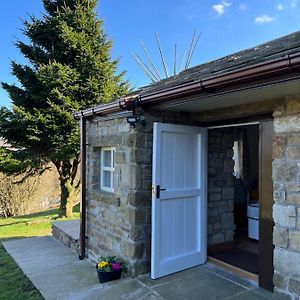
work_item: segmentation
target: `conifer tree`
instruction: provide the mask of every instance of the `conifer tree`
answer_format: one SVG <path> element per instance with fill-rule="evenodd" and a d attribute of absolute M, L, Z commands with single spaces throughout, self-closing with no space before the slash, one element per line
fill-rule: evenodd
<path fill-rule="evenodd" d="M 45 169 L 49 162 L 53 163 L 59 175 L 61 192 L 60 217 L 71 217 L 75 197 L 80 189 L 77 175 L 80 162 L 79 131 L 79 125 L 73 116 L 74 112 L 120 97 L 128 91 L 128 82 L 123 79 L 123 73 L 117 74 L 117 67 L 118 61 L 111 59 L 110 52 L 112 43 L 103 30 L 103 22 L 97 16 L 95 11 L 98 0 L 43 0 L 45 12 L 40 19 L 32 16 L 28 21 L 24 21 L 23 32 L 28 39 L 28 44 L 17 40 L 16 45 L 29 62 L 25 66 L 14 61 L 11 64 L 12 73 L 19 81 L 19 85 L 2 83 L 3 88 L 8 92 L 12 102 L 12 108 L 1 107 L 0 112 L 0 135 L 13 147 L 12 151 L 5 149 L 0 149 L 0 170 L 7 173 L 14 174 L 26 171 L 30 175 Z"/>

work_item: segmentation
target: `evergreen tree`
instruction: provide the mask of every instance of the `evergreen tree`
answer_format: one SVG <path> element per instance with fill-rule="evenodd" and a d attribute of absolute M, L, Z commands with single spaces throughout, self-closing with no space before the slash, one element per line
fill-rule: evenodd
<path fill-rule="evenodd" d="M 0 149 L 0 171 L 8 173 L 19 173 L 25 171 L 30 174 L 43 170 L 49 162 L 53 163 L 59 174 L 61 193 L 60 216 L 72 217 L 72 209 L 75 198 L 79 190 L 79 183 L 76 176 L 80 162 L 79 131 L 79 125 L 73 116 L 74 112 L 120 97 L 128 91 L 128 82 L 123 80 L 123 73 L 116 74 L 117 61 L 111 61 L 110 52 L 112 44 L 104 32 L 102 26 L 102 20 L 98 20 L 95 10 L 98 0 L 43 0 L 45 12 L 40 19 L 32 16 L 29 21 L 24 21 L 23 33 L 28 37 L 29 43 L 17 41 L 16 45 L 28 61 L 28 65 L 22 65 L 13 61 L 11 65 L 13 75 L 17 77 L 20 85 L 2 83 L 3 88 L 8 92 L 12 102 L 12 109 L 1 107 L 0 112 L 0 134 L 14 148 L 12 152 L 6 149 Z"/>

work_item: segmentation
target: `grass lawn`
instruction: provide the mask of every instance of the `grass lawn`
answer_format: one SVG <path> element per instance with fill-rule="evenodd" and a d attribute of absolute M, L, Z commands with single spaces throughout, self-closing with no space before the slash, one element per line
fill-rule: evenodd
<path fill-rule="evenodd" d="M 2 245 L 1 241 L 11 239 L 47 235 L 51 234 L 51 222 L 57 219 L 58 213 L 58 209 L 53 209 L 51 210 L 45 211 L 28 215 L 8 218 L 0 218 L 0 299 L 14 300 L 33 299 L 43 299 L 43 298 L 30 281 L 23 273 L 8 253 L 6 253 Z M 74 207 L 74 218 L 79 219 L 79 207 L 78 205 Z M 69 219 L 61 219 L 65 221 Z"/>
<path fill-rule="evenodd" d="M 20 238 L 34 236 L 42 236 L 51 234 L 51 222 L 55 221 L 58 215 L 58 209 L 49 210 L 37 213 L 21 216 L 6 218 L 0 218 L 0 241 L 2 240 L 14 238 Z M 75 219 L 79 219 L 79 205 L 75 205 L 73 210 Z M 65 218 L 62 221 L 69 220 Z"/>

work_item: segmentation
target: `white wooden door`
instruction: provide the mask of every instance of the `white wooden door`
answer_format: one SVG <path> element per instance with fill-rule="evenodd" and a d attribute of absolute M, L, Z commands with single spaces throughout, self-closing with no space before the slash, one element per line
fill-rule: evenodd
<path fill-rule="evenodd" d="M 154 123 L 153 150 L 153 166 L 152 221 L 151 278 L 153 279 L 205 263 L 207 258 L 207 193 L 206 189 L 207 163 L 206 155 L 207 151 L 207 133 L 205 128 L 159 123 Z"/>

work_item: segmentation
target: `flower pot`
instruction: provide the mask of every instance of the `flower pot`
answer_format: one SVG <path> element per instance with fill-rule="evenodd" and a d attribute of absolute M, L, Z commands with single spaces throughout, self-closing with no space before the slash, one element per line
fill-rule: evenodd
<path fill-rule="evenodd" d="M 121 278 L 122 270 L 123 269 L 115 270 L 110 272 L 106 272 L 100 269 L 96 269 L 98 277 L 100 283 L 103 283 L 119 279 Z"/>

